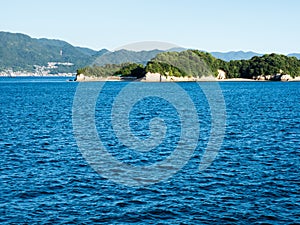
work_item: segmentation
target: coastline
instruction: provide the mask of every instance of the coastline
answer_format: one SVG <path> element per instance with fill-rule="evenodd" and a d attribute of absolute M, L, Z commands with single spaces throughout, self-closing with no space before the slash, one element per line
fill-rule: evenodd
<path fill-rule="evenodd" d="M 290 80 L 276 80 L 278 81 L 270 80 L 260 80 L 256 79 L 238 78 L 218 79 L 214 77 L 211 76 L 207 77 L 196 78 L 192 77 L 170 77 L 172 76 L 167 77 L 163 76 L 152 78 L 147 80 L 147 78 L 145 77 L 138 79 L 134 77 L 123 78 L 119 77 L 112 76 L 108 77 L 92 77 L 86 76 L 82 74 L 78 74 L 80 75 L 77 75 L 74 81 L 81 82 L 135 82 L 152 82 L 156 83 L 163 82 L 279 82 L 300 82 L 300 76 L 294 78 Z"/>
<path fill-rule="evenodd" d="M 59 74 L 53 74 L 43 75 L 31 74 L 27 74 L 13 75 L 5 74 L 7 75 L 1 74 L 0 73 L 0 77 L 14 78 L 23 77 L 76 77 L 76 74 L 72 73 L 63 73 Z"/>
<path fill-rule="evenodd" d="M 288 81 L 281 81 L 263 80 L 246 79 L 242 78 L 232 78 L 219 80 L 217 79 L 211 80 L 213 79 L 204 79 L 192 80 L 186 81 L 188 80 L 182 81 L 143 81 L 139 79 L 131 80 L 123 79 L 125 80 L 120 80 L 104 78 L 99 78 L 101 79 L 91 79 L 83 81 L 77 81 L 73 80 L 76 82 L 142 82 L 147 83 L 145 82 L 152 83 L 159 83 L 178 82 L 300 82 L 300 79 L 296 79 Z"/>
<path fill-rule="evenodd" d="M 270 80 L 249 79 L 247 78 L 232 78 L 218 79 L 212 76 L 208 77 L 195 78 L 193 77 L 165 77 L 161 80 L 157 79 L 154 79 L 146 80 L 144 76 L 144 78 L 137 79 L 134 77 L 123 78 L 115 76 L 103 77 L 93 77 L 85 76 L 82 74 L 78 75 L 70 74 L 54 74 L 52 75 L 45 76 L 39 75 L 17 75 L 13 76 L 5 75 L 0 75 L 0 77 L 7 78 L 35 77 L 39 78 L 46 77 L 44 78 L 55 77 L 75 77 L 75 79 L 71 81 L 82 82 L 152 82 L 156 83 L 163 82 L 161 83 L 168 82 L 300 82 L 300 76 L 294 78 L 289 80 L 276 80 L 278 81 Z"/>

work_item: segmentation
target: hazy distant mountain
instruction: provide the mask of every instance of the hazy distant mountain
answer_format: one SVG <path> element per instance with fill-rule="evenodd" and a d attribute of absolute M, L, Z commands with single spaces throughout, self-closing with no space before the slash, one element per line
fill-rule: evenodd
<path fill-rule="evenodd" d="M 186 48 L 179 47 L 176 47 L 172 48 L 166 51 L 171 52 L 181 52 L 187 50 Z"/>
<path fill-rule="evenodd" d="M 262 56 L 265 54 L 262 54 L 250 51 L 246 52 L 242 51 L 231 51 L 229 52 L 224 52 L 226 53 L 218 52 L 211 52 L 212 55 L 217 58 L 221 59 L 225 61 L 236 60 L 240 60 L 244 59 L 246 60 L 250 59 L 255 56 Z M 292 53 L 287 55 L 288 56 L 294 56 L 300 59 L 300 54 L 298 53 Z"/>
<path fill-rule="evenodd" d="M 179 47 L 175 47 L 167 50 L 159 50 L 159 49 L 144 51 L 134 51 L 122 49 L 117 51 L 111 52 L 108 51 L 104 54 L 99 57 L 95 60 L 94 64 L 98 65 L 113 64 L 117 64 L 129 62 L 133 62 L 143 64 L 145 65 L 147 62 L 154 58 L 157 54 L 165 51 L 170 52 L 179 52 L 187 50 L 184 48 Z"/>
<path fill-rule="evenodd" d="M 218 52 L 211 52 L 212 55 L 217 58 L 224 60 L 224 61 L 237 60 L 246 59 L 244 60 L 250 59 L 254 56 L 261 56 L 264 54 L 261 54 L 249 51 L 250 52 L 236 51 L 238 52 L 232 51 L 228 52 L 224 52 L 226 53 Z"/>
<path fill-rule="evenodd" d="M 293 56 L 299 59 L 300 59 L 300 53 L 290 53 L 292 54 L 288 54 L 288 56 Z"/>
<path fill-rule="evenodd" d="M 95 60 L 94 64 L 102 66 L 102 65 L 109 64 L 119 64 L 129 62 L 133 62 L 143 64 L 145 64 L 153 58 L 159 53 L 164 52 L 161 50 L 139 51 L 140 52 L 131 51 L 122 49 L 117 51 L 111 52 L 107 52 L 99 57 Z"/>

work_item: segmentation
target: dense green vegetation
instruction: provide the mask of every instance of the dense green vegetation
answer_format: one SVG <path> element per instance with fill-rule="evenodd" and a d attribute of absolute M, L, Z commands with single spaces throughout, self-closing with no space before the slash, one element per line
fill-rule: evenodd
<path fill-rule="evenodd" d="M 117 71 L 112 75 L 124 77 L 133 77 L 140 78 L 144 76 L 145 74 L 145 70 L 143 65 L 141 64 L 134 63 L 130 63 L 125 65 L 119 70 Z"/>
<path fill-rule="evenodd" d="M 162 74 L 168 76 L 173 76 L 177 77 L 186 76 L 187 74 L 183 71 L 182 71 L 176 67 L 170 64 L 162 62 L 156 61 L 152 61 L 148 62 L 146 67 L 145 68 L 145 72 L 157 73 Z"/>
<path fill-rule="evenodd" d="M 107 64 L 103 66 L 96 66 L 96 65 L 84 67 L 77 70 L 77 74 L 83 74 L 87 76 L 98 77 L 118 76 L 123 77 L 135 77 L 140 78 L 144 76 L 145 74 L 145 70 L 143 65 L 142 64 L 130 63 L 123 63 L 121 64 Z"/>
<path fill-rule="evenodd" d="M 267 54 L 260 57 L 255 56 L 249 60 L 237 60 L 226 63 L 219 68 L 222 69 L 226 72 L 228 78 L 251 78 L 262 75 L 264 76 L 269 75 L 284 74 L 288 74 L 294 77 L 300 75 L 300 61 L 295 57 L 289 57 L 284 55 L 272 54 Z"/>
<path fill-rule="evenodd" d="M 145 68 L 146 72 L 151 72 L 163 74 L 169 76 L 190 76 L 197 77 L 213 75 L 217 74 L 218 65 L 221 60 L 214 58 L 211 54 L 203 52 L 196 50 L 189 50 L 181 52 L 166 52 L 158 54 L 155 58 L 150 61 Z"/>
<path fill-rule="evenodd" d="M 289 74 L 293 77 L 300 75 L 300 61 L 295 57 L 291 57 L 275 54 L 269 54 L 261 56 L 255 56 L 248 60 L 232 60 L 228 62 L 218 59 L 208 53 L 195 50 L 189 50 L 181 52 L 164 52 L 159 54 L 147 63 L 145 67 L 143 65 L 134 63 L 106 65 L 101 67 L 99 66 L 87 67 L 77 71 L 78 73 L 82 73 L 88 76 L 109 76 L 113 75 L 126 76 L 130 76 L 140 78 L 144 76 L 147 72 L 158 73 L 167 76 L 173 76 L 177 77 L 184 76 L 191 76 L 195 77 L 210 76 L 210 75 L 217 76 L 219 69 L 226 71 L 227 78 L 251 78 L 263 75 Z"/>

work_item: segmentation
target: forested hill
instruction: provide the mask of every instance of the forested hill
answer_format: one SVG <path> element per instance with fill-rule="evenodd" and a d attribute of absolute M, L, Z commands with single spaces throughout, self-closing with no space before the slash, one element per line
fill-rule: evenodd
<path fill-rule="evenodd" d="M 15 71 L 19 70 L 32 71 L 34 70 L 34 65 L 42 66 L 46 66 L 48 62 L 68 62 L 74 64 L 74 66 L 68 68 L 70 71 L 75 72 L 77 68 L 85 66 L 91 63 L 94 59 L 94 58 L 107 52 L 107 50 L 103 50 L 98 52 L 90 49 L 75 47 L 64 41 L 57 40 L 41 39 L 35 39 L 23 34 L 16 34 L 5 32 L 0 32 L 0 70 L 11 68 Z"/>

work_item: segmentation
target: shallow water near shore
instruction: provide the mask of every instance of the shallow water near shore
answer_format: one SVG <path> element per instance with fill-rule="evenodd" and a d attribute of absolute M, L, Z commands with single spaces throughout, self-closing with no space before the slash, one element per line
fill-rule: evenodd
<path fill-rule="evenodd" d="M 206 171 L 199 172 L 198 167 L 209 138 L 211 119 L 208 103 L 202 91 L 196 83 L 178 83 L 190 96 L 196 107 L 200 124 L 200 135 L 199 142 L 192 157 L 186 165 L 171 178 L 149 186 L 132 188 L 112 182 L 95 172 L 82 155 L 74 137 L 72 122 L 72 109 L 74 97 L 78 83 L 65 81 L 69 78 L 0 78 L 1 97 L 0 156 L 0 224 L 7 224 L 89 224 L 113 224 L 126 223 L 147 224 L 151 223 L 170 224 L 295 224 L 300 223 L 300 182 L 299 178 L 300 158 L 300 82 L 220 82 L 225 101 L 227 118 L 225 136 L 221 147 L 215 160 Z M 171 133 L 163 144 L 154 151 L 140 154 L 126 148 L 117 141 L 112 129 L 110 118 L 110 110 L 116 95 L 128 84 L 124 82 L 106 82 L 98 100 L 96 112 L 96 126 L 105 146 L 118 160 L 137 166 L 148 165 L 165 159 L 174 149 L 180 130 L 180 119 L 174 108 L 166 101 L 150 98 L 137 104 L 130 115 L 130 123 L 139 136 L 149 136 L 149 121 L 154 116 L 152 112 L 164 119 Z M 165 83 L 138 83 L 141 88 L 153 85 L 164 93 L 172 84 Z"/>

